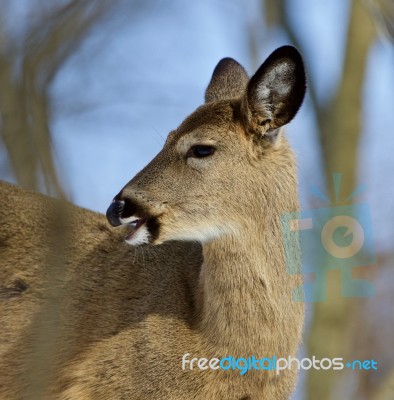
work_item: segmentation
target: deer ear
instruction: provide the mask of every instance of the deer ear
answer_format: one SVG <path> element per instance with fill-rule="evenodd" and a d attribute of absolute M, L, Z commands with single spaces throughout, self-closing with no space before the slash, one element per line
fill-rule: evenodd
<path fill-rule="evenodd" d="M 253 77 L 249 81 L 246 92 L 242 101 L 242 109 L 246 126 L 249 132 L 273 140 L 277 138 L 279 130 L 278 129 L 292 120 L 303 102 L 306 88 L 306 78 L 302 58 L 298 51 L 292 46 L 283 46 L 274 51 L 261 66 Z"/>
<path fill-rule="evenodd" d="M 215 101 L 235 99 L 239 98 L 244 94 L 246 86 L 248 82 L 248 77 L 243 67 L 238 62 L 231 58 L 223 58 L 217 65 L 214 70 L 212 77 L 205 94 L 205 102 L 207 103 Z"/>

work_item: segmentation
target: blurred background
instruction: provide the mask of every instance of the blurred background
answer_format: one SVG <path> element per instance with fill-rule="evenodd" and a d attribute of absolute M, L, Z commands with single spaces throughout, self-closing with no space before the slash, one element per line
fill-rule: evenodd
<path fill-rule="evenodd" d="M 148 0 L 0 0 L 0 178 L 53 196 L 64 197 L 76 204 L 103 213 L 114 196 L 161 148 L 168 132 L 174 128 L 203 101 L 204 92 L 216 63 L 225 56 L 236 58 L 251 75 L 276 47 L 286 44 L 296 45 L 303 55 L 309 78 L 307 99 L 301 111 L 287 129 L 287 135 L 298 156 L 301 200 L 303 209 L 326 207 L 336 202 L 316 196 L 317 189 L 331 199 L 336 199 L 331 174 L 342 173 L 339 200 L 347 199 L 360 185 L 364 188 L 353 201 L 368 204 L 372 212 L 376 265 L 357 268 L 352 272 L 373 282 L 376 294 L 368 298 L 345 299 L 340 294 L 340 275 L 332 270 L 328 279 L 328 296 L 325 302 L 309 303 L 302 356 L 322 358 L 375 359 L 379 364 L 379 371 L 310 371 L 301 375 L 293 400 L 329 400 L 333 399 L 382 400 L 394 399 L 394 133 L 394 0 L 201 0 L 197 2 Z"/>

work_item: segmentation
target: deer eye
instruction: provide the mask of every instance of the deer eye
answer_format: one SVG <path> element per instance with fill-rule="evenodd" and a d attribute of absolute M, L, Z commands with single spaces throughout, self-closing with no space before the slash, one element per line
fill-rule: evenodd
<path fill-rule="evenodd" d="M 189 158 L 193 157 L 194 158 L 204 158 L 213 155 L 216 149 L 212 146 L 208 145 L 193 145 L 188 151 L 186 157 Z"/>

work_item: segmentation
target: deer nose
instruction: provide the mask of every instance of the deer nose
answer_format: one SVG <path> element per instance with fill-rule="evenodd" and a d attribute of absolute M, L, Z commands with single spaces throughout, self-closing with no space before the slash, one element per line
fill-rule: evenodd
<path fill-rule="evenodd" d="M 120 226 L 123 223 L 119 220 L 125 207 L 125 201 L 121 200 L 114 199 L 113 201 L 107 210 L 106 215 L 106 217 L 109 223 L 114 227 Z"/>

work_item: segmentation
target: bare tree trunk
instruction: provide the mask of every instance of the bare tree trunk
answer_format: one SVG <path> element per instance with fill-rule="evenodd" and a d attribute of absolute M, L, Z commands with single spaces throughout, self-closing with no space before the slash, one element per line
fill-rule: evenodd
<path fill-rule="evenodd" d="M 366 66 L 371 45 L 376 37 L 375 32 L 370 16 L 360 0 L 353 0 L 350 19 L 343 74 L 338 90 L 322 122 L 321 131 L 321 141 L 327 176 L 327 181 L 330 182 L 332 173 L 337 172 L 344 173 L 342 183 L 346 189 L 350 191 L 354 189 L 357 180 L 358 154 L 358 147 L 361 130 L 362 98 Z"/>
<path fill-rule="evenodd" d="M 8 58 L 1 54 L 0 57 L 0 100 L 1 122 L 0 130 L 2 139 L 7 150 L 12 169 L 18 182 L 24 187 L 33 189 L 37 187 L 37 167 L 38 161 L 36 157 L 32 152 L 33 143 L 31 142 L 31 138 L 28 134 L 28 128 L 26 124 L 27 119 L 25 114 L 24 105 L 24 100 L 20 85 L 14 81 L 13 74 L 13 70 Z"/>

